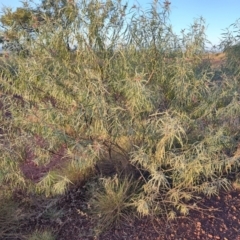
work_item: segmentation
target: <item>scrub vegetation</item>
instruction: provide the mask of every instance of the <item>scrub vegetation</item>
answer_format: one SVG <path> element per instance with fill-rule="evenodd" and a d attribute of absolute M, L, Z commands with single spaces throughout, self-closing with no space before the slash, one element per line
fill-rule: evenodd
<path fill-rule="evenodd" d="M 225 59 L 216 70 L 207 56 L 206 49 L 208 42 L 205 35 L 205 21 L 197 18 L 190 28 L 177 35 L 173 32 L 170 19 L 170 3 L 154 1 L 146 11 L 137 6 L 129 6 L 120 0 L 116 1 L 81 0 L 77 1 L 55 0 L 44 0 L 38 5 L 25 3 L 15 11 L 5 8 L 1 16 L 1 41 L 6 50 L 0 60 L 0 200 L 5 203 L 0 205 L 0 239 L 9 239 L 17 235 L 19 239 L 55 239 L 56 234 L 47 229 L 32 229 L 32 235 L 23 231 L 26 221 L 43 216 L 52 219 L 58 219 L 61 212 L 57 207 L 58 201 L 75 189 L 84 187 L 87 206 L 84 212 L 96 222 L 95 234 L 135 216 L 160 216 L 173 219 L 180 214 L 187 215 L 190 210 L 197 206 L 196 199 L 205 195 L 210 197 L 231 188 L 232 181 L 239 182 L 238 176 L 240 155 L 240 78 L 238 37 L 231 34 L 240 32 L 238 20 L 223 37 L 221 48 Z"/>

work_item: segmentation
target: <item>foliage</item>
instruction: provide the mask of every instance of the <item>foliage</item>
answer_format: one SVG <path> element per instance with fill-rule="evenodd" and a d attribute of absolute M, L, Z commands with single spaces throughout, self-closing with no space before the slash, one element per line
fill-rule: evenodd
<path fill-rule="evenodd" d="M 1 17 L 0 20 L 2 27 L 6 30 L 1 34 L 1 38 L 3 45 L 4 43 L 3 48 L 9 50 L 16 51 L 20 52 L 25 47 L 23 47 L 21 42 L 22 40 L 20 36 L 22 35 L 26 35 L 30 36 L 35 30 L 32 25 L 33 19 L 31 11 L 27 8 L 19 8 L 14 12 L 11 11 L 11 9 L 7 8 L 5 10 L 4 8 L 4 13 Z"/>
<path fill-rule="evenodd" d="M 40 26 L 45 25 L 47 22 L 52 21 L 52 30 L 57 30 L 59 26 L 56 22 L 57 22 L 66 30 L 73 22 L 77 15 L 77 12 L 74 4 L 69 1 L 64 0 L 52 1 L 47 0 L 42 2 L 40 5 L 34 8 L 31 6 L 29 2 L 25 2 L 22 7 L 13 12 L 10 8 L 5 8 L 3 12 L 4 12 L 0 19 L 1 26 L 4 30 L 1 36 L 1 42 L 4 43 L 3 48 L 23 54 L 29 54 L 25 47 L 29 45 L 31 40 L 36 40 L 39 34 L 39 30 Z M 69 42 L 71 33 L 67 33 L 64 37 L 66 41 L 66 45 L 70 50 Z M 54 25 L 56 28 L 54 29 Z"/>
<path fill-rule="evenodd" d="M 102 183 L 94 192 L 91 205 L 96 213 L 102 212 L 100 219 L 107 226 L 119 221 L 125 214 L 129 206 L 141 215 L 160 214 L 173 218 L 177 213 L 187 214 L 190 208 L 189 201 L 202 193 L 211 196 L 218 193 L 221 189 L 230 189 L 228 174 L 239 169 L 239 159 L 234 153 L 239 142 L 240 132 L 239 77 L 237 64 L 233 73 L 229 72 L 229 66 L 223 69 L 220 82 L 214 81 L 214 72 L 209 65 L 201 65 L 205 54 L 204 48 L 206 43 L 203 19 L 196 20 L 189 30 L 183 32 L 181 37 L 175 36 L 169 23 L 169 9 L 166 3 L 162 5 L 155 0 L 148 11 L 141 11 L 135 6 L 128 6 L 120 1 L 111 1 L 101 2 L 93 0 L 75 2 L 59 0 L 60 1 L 44 1 L 36 10 L 25 7 L 15 12 L 7 11 L 1 18 L 1 22 L 7 26 L 5 33 L 11 31 L 18 37 L 12 38 L 21 44 L 21 51 L 12 51 L 8 58 L 3 58 L 0 67 L 0 91 L 1 145 L 0 180 L 5 192 L 23 189 L 34 194 L 43 194 L 47 197 L 64 194 L 70 185 L 91 182 L 93 177 L 102 179 Z M 30 30 L 34 14 L 38 15 L 37 28 Z M 138 191 L 129 191 L 132 187 Z M 116 173 L 120 177 L 113 177 Z"/>
<path fill-rule="evenodd" d="M 223 35 L 223 39 L 221 43 L 221 49 L 222 47 L 227 56 L 227 66 L 229 70 L 232 74 L 239 74 L 239 68 L 238 68 L 240 60 L 239 61 L 240 47 L 240 19 L 237 19 L 234 23 L 229 26 L 222 35 Z"/>

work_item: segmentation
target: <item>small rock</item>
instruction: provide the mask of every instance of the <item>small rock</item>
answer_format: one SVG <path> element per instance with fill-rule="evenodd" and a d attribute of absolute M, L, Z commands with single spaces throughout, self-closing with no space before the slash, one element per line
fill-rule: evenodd
<path fill-rule="evenodd" d="M 236 211 L 236 207 L 232 205 L 231 208 L 235 211 Z"/>

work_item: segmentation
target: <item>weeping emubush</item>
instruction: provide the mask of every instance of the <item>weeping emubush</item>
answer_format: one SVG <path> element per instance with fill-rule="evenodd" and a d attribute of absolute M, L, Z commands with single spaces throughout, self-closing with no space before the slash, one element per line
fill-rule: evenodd
<path fill-rule="evenodd" d="M 223 153 L 226 149 L 231 147 L 231 139 L 223 129 L 224 128 L 215 129 L 214 133 L 207 130 L 201 141 L 197 141 L 188 145 L 188 137 L 191 138 L 191 131 L 188 131 L 192 121 L 184 115 L 168 112 L 154 115 L 155 119 L 151 119 L 151 123 L 148 134 L 149 143 L 145 142 L 142 147 L 133 152 L 130 160 L 133 165 L 148 172 L 145 183 L 142 190 L 140 200 L 135 202 L 138 211 L 143 215 L 159 213 L 165 215 L 167 210 L 172 217 L 173 211 L 187 214 L 189 209 L 187 202 L 195 197 L 197 193 L 203 193 L 210 196 L 218 194 L 221 189 L 229 190 L 231 187 L 230 181 L 222 176 L 236 167 L 236 161 L 226 154 Z M 146 206 L 143 210 L 137 205 Z"/>
<path fill-rule="evenodd" d="M 41 20 L 36 30 L 28 32 L 15 24 L 7 25 L 8 29 L 17 31 L 22 40 L 21 47 L 25 49 L 24 55 L 14 51 L 1 66 L 0 90 L 10 97 L 15 96 L 22 100 L 22 104 L 12 101 L 9 109 L 12 113 L 11 121 L 1 116 L 5 128 L 9 128 L 4 144 L 1 166 L 5 167 L 9 164 L 6 176 L 8 184 L 15 181 L 19 177 L 18 183 L 26 188 L 30 186 L 22 178 L 20 165 L 29 161 L 43 165 L 49 163 L 51 154 L 59 157 L 57 161 L 65 163 L 58 168 L 49 169 L 43 173 L 40 181 L 32 183 L 35 192 L 49 196 L 64 194 L 71 184 L 88 181 L 93 185 L 92 177 L 101 178 L 97 187 L 89 190 L 92 196 L 89 202 L 93 213 L 100 221 L 100 228 L 108 227 L 126 219 L 129 211 L 136 210 L 140 215 L 161 214 L 173 218 L 178 212 L 188 214 L 188 202 L 201 192 L 210 196 L 230 187 L 228 179 L 222 178 L 239 167 L 239 159 L 232 157 L 236 148 L 239 135 L 239 79 L 237 74 L 230 78 L 226 77 L 219 85 L 212 80 L 214 74 L 209 66 L 199 67 L 204 55 L 204 47 L 206 42 L 203 21 L 197 22 L 179 39 L 173 32 L 168 22 L 168 7 L 154 2 L 148 12 L 141 12 L 135 7 L 129 8 L 120 1 L 107 1 L 103 4 L 96 0 L 81 1 L 73 7 L 70 1 L 47 1 L 39 8 Z M 15 154 L 27 141 L 31 141 L 32 159 L 26 154 Z M 116 168 L 110 173 L 96 167 L 112 165 Z M 47 144 L 42 144 L 31 139 L 39 135 Z M 127 177 L 120 175 L 124 172 L 126 165 L 130 169 Z M 57 151 L 61 146 L 65 150 L 61 155 Z M 11 176 L 11 165 L 15 169 Z M 117 172 L 120 176 L 112 177 Z M 28 28 L 29 21 L 24 25 Z M 231 123 L 226 123 L 229 118 Z"/>

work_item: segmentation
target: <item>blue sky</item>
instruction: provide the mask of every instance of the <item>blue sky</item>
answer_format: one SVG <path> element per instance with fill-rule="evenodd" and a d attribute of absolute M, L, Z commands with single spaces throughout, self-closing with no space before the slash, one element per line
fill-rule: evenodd
<path fill-rule="evenodd" d="M 171 11 L 170 20 L 174 30 L 176 33 L 180 33 L 180 30 L 185 28 L 186 29 L 192 24 L 195 18 L 199 18 L 201 16 L 206 20 L 206 24 L 207 28 L 206 33 L 209 39 L 213 44 L 218 45 L 221 35 L 228 26 L 236 21 L 240 16 L 240 0 L 170 0 L 171 4 Z M 20 0 L 0 0 L 0 9 L 3 5 L 15 8 L 21 6 Z M 141 5 L 144 9 L 148 9 L 152 0 L 129 0 L 129 7 L 132 4 Z M 39 3 L 39 0 L 35 1 Z M 165 0 L 159 0 L 162 2 Z"/>

